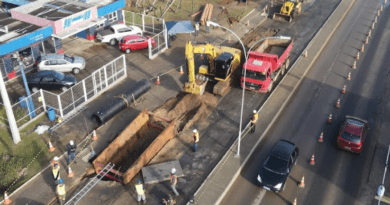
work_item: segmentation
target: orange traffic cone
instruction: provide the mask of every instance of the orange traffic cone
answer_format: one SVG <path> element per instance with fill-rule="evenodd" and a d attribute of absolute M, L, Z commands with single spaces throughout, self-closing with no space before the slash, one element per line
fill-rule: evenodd
<path fill-rule="evenodd" d="M 364 44 L 363 44 L 360 51 L 363 52 L 364 52 Z M 367 40 L 368 42 L 368 38 L 367 36 Z"/>
<path fill-rule="evenodd" d="M 340 97 L 337 101 L 335 106 L 337 107 L 335 108 L 340 108 Z"/>
<path fill-rule="evenodd" d="M 180 66 L 180 70 L 179 73 L 182 74 L 184 73 L 183 68 L 184 67 Z"/>
<path fill-rule="evenodd" d="M 307 49 L 304 53 L 304 57 L 306 58 L 308 56 Z"/>
<path fill-rule="evenodd" d="M 158 75 L 157 77 L 156 84 L 159 85 L 160 85 L 160 79 Z"/>
<path fill-rule="evenodd" d="M 351 79 L 351 72 L 349 72 L 347 78 L 348 81 L 352 80 Z"/>
<path fill-rule="evenodd" d="M 327 121 L 328 123 L 332 123 L 332 114 L 330 114 Z"/>
<path fill-rule="evenodd" d="M 246 25 L 249 26 L 250 25 L 249 20 L 248 20 Z M 264 13 L 266 13 L 265 9 L 264 8 Z"/>
<path fill-rule="evenodd" d="M 356 60 L 355 60 L 352 67 L 354 69 L 356 69 Z"/>
<path fill-rule="evenodd" d="M 381 5 L 380 10 L 381 11 L 383 11 L 383 5 Z"/>
<path fill-rule="evenodd" d="M 299 184 L 297 185 L 301 188 L 304 188 L 305 187 L 304 180 L 304 176 L 302 176 L 302 178 Z"/>
<path fill-rule="evenodd" d="M 6 192 L 4 192 L 4 199 L 3 204 L 7 205 L 12 203 L 12 201 L 8 196 Z"/>
<path fill-rule="evenodd" d="M 94 141 L 98 139 L 97 135 L 95 130 L 93 130 L 92 135 L 92 140 L 94 140 Z"/>
<path fill-rule="evenodd" d="M 345 94 L 346 90 L 346 85 L 344 85 L 342 90 L 341 91 L 342 94 Z"/>
<path fill-rule="evenodd" d="M 315 161 L 314 154 L 313 154 L 310 161 L 310 165 L 315 165 Z"/>
<path fill-rule="evenodd" d="M 356 60 L 359 60 L 360 56 L 360 55 L 359 51 L 356 56 Z"/>
<path fill-rule="evenodd" d="M 371 37 L 371 28 L 368 33 L 368 37 Z"/>
<path fill-rule="evenodd" d="M 293 205 L 297 205 L 297 199 L 296 196 L 292 204 Z"/>
<path fill-rule="evenodd" d="M 380 10 L 378 10 L 377 15 L 378 16 L 380 16 Z"/>
<path fill-rule="evenodd" d="M 48 145 L 49 143 L 49 152 L 54 152 L 55 150 L 55 146 L 54 148 L 51 142 L 52 141 L 49 141 Z"/>
<path fill-rule="evenodd" d="M 372 29 L 376 28 L 375 27 L 375 22 L 373 22 L 371 28 Z"/>
<path fill-rule="evenodd" d="M 231 43 L 231 40 L 229 35 L 228 39 L 228 43 Z"/>
<path fill-rule="evenodd" d="M 368 44 L 368 37 L 366 37 L 365 44 Z"/>
<path fill-rule="evenodd" d="M 322 131 L 318 139 L 318 142 L 323 142 L 323 133 Z"/>
<path fill-rule="evenodd" d="M 70 166 L 68 166 L 68 177 L 70 178 L 74 177 L 74 172 L 73 174 L 72 170 Z"/>

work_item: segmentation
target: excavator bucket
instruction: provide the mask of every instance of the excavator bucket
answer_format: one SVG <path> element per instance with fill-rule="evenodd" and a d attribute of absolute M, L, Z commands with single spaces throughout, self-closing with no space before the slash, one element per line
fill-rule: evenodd
<path fill-rule="evenodd" d="M 273 18 L 273 20 L 281 21 L 286 22 L 290 22 L 292 21 L 292 17 L 291 16 L 278 13 L 274 13 Z"/>

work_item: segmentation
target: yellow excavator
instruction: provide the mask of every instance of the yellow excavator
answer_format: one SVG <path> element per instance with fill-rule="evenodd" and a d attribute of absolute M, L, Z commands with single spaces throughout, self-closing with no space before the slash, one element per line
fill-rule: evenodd
<path fill-rule="evenodd" d="M 203 43 L 199 44 L 196 42 L 189 41 L 186 43 L 185 54 L 188 68 L 189 82 L 186 82 L 183 89 L 186 92 L 191 93 L 197 95 L 203 95 L 206 85 L 209 80 L 213 80 L 218 81 L 213 88 L 213 93 L 218 95 L 223 96 L 229 91 L 230 86 L 238 72 L 238 68 L 240 65 L 241 55 L 241 51 L 235 48 L 220 46 L 214 46 L 209 43 Z M 197 75 L 195 72 L 195 65 L 194 54 L 201 54 L 201 56 L 206 55 L 209 62 L 205 61 L 204 60 L 204 64 L 199 67 Z"/>
<path fill-rule="evenodd" d="M 301 13 L 302 9 L 302 3 L 297 0 L 296 1 L 292 0 L 291 1 L 287 1 L 283 4 L 281 8 L 280 13 L 274 13 L 273 18 L 274 20 L 291 22 L 293 18 L 294 18 Z"/>

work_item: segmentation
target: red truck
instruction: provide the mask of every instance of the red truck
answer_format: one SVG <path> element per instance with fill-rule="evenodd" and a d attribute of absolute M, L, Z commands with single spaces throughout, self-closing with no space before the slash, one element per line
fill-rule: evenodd
<path fill-rule="evenodd" d="M 285 74 L 289 67 L 289 60 L 290 52 L 293 46 L 293 40 L 290 38 L 268 38 L 254 51 L 249 52 L 248 57 L 248 61 L 244 64 L 243 68 L 246 69 L 245 89 L 264 93 L 272 91 L 273 83 L 279 76 Z M 242 73 L 241 82 L 241 87 L 243 87 L 244 77 L 244 73 Z"/>

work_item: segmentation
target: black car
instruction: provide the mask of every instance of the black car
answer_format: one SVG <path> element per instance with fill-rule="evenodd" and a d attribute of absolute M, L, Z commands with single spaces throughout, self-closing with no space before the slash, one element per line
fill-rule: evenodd
<path fill-rule="evenodd" d="M 284 140 L 280 140 L 275 144 L 265 162 L 262 166 L 257 177 L 257 182 L 258 180 L 260 186 L 267 190 L 273 191 L 277 193 L 283 190 L 288 176 L 291 173 L 293 166 L 296 162 L 299 152 L 299 150 L 294 143 Z"/>
<path fill-rule="evenodd" d="M 64 74 L 59 72 L 49 70 L 46 70 L 35 73 L 32 77 L 27 78 L 27 81 L 28 85 L 32 92 L 37 92 L 40 88 L 48 90 L 52 90 L 59 89 L 63 91 L 65 91 L 69 88 L 76 84 L 76 80 L 74 76 L 68 74 Z"/>

